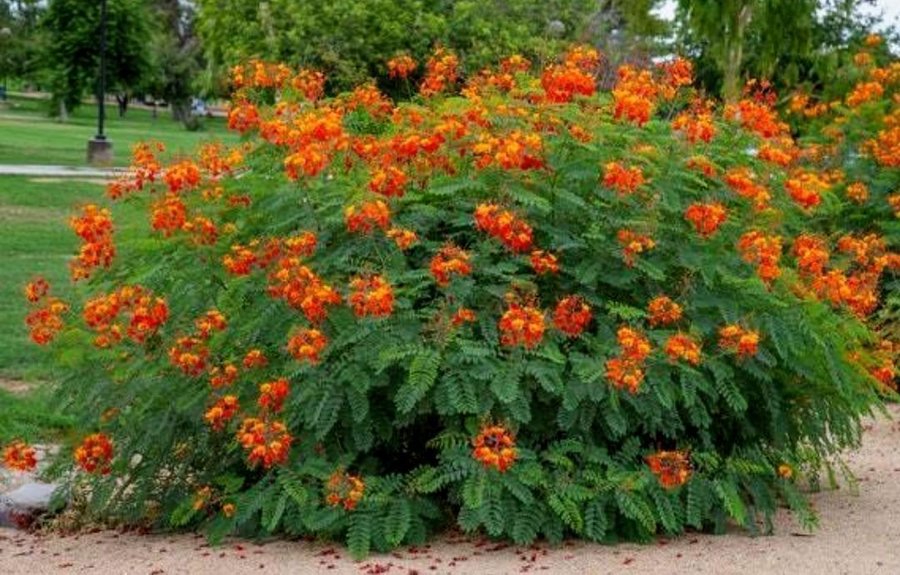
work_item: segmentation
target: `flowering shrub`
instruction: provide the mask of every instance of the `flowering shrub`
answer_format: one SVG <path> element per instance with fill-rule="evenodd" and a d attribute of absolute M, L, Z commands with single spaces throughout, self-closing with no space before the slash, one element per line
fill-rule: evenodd
<path fill-rule="evenodd" d="M 896 274 L 886 282 L 878 283 L 885 268 L 896 268 L 896 258 L 888 251 L 900 244 L 900 63 L 893 59 L 881 36 L 870 35 L 847 54 L 839 54 L 847 63 L 838 72 L 835 81 L 816 95 L 801 91 L 791 97 L 787 116 L 801 136 L 798 146 L 787 147 L 787 165 L 803 166 L 819 173 L 800 176 L 815 184 L 811 188 L 834 190 L 826 204 L 816 209 L 822 214 L 810 225 L 810 233 L 797 238 L 792 249 L 804 273 L 813 279 L 812 285 L 822 298 L 839 305 L 845 305 L 876 328 L 882 340 L 876 347 L 874 364 L 870 366 L 870 372 L 887 387 L 895 389 L 896 364 L 900 359 L 900 286 Z M 811 206 L 819 205 L 818 191 L 807 195 Z M 832 238 L 835 249 L 831 252 L 824 238 Z"/>
<path fill-rule="evenodd" d="M 750 151 L 787 144 L 785 128 L 766 100 L 750 98 L 724 110 L 694 99 L 688 63 L 679 61 L 650 70 L 623 69 L 613 94 L 597 93 L 591 78 L 601 56 L 577 48 L 537 76 L 520 57 L 461 83 L 452 54 L 441 52 L 428 62 L 418 99 L 395 107 L 370 86 L 329 100 L 307 86 L 312 73 L 265 65 L 239 78 L 229 124 L 247 136 L 241 151 L 207 147 L 193 160 L 162 166 L 151 145 L 138 148 L 134 171 L 109 188 L 111 197 L 148 206 L 148 239 L 117 244 L 113 216 L 96 205 L 84 207 L 75 231 L 113 258 L 79 258 L 74 278 L 90 275 L 87 304 L 71 302 L 40 329 L 72 374 L 60 390 L 93 434 L 75 452 L 93 509 L 119 521 L 167 526 L 205 525 L 215 538 L 231 532 L 345 537 L 354 554 L 417 542 L 449 523 L 519 542 L 577 536 L 595 540 L 638 539 L 695 528 L 723 528 L 729 519 L 753 531 L 782 498 L 808 522 L 814 517 L 786 469 L 813 471 L 860 438 L 859 418 L 877 403 L 871 333 L 858 318 L 873 306 L 869 284 L 831 281 L 830 238 L 811 235 L 815 195 L 829 196 L 832 180 L 805 178 Z M 839 247 L 876 276 L 897 262 L 878 241 L 862 238 Z M 35 306 L 47 306 L 47 289 L 36 284 L 28 292 Z M 397 60 L 391 68 L 399 74 L 412 65 Z M 199 242 L 194 221 L 208 224 Z"/>

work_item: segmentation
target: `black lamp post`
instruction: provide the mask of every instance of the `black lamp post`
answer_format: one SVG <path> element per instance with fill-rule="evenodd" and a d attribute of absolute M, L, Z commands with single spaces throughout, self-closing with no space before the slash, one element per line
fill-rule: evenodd
<path fill-rule="evenodd" d="M 104 135 L 105 111 L 106 70 L 107 26 L 107 0 L 101 0 L 100 13 L 100 60 L 97 97 L 98 105 L 98 130 L 96 135 L 88 141 L 87 156 L 88 163 L 92 164 L 107 165 L 111 163 L 113 158 L 112 142 Z"/>

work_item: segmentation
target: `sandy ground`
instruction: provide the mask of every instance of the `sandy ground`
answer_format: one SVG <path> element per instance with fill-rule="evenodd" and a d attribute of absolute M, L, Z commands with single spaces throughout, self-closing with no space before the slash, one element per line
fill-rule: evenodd
<path fill-rule="evenodd" d="M 374 556 L 364 562 L 354 563 L 341 547 L 310 543 L 277 541 L 261 544 L 237 540 L 211 549 L 200 536 L 144 536 L 103 532 L 66 537 L 32 535 L 0 528 L 0 575 L 77 573 L 165 575 L 186 574 L 370 574 L 426 575 L 432 573 L 467 574 L 564 573 L 593 574 L 608 573 L 673 574 L 677 573 L 742 574 L 900 574 L 900 435 L 900 423 L 882 419 L 870 425 L 861 450 L 848 455 L 848 463 L 860 479 L 859 496 L 843 490 L 822 492 L 812 496 L 822 524 L 812 535 L 802 531 L 785 512 L 778 517 L 776 536 L 752 537 L 737 532 L 722 536 L 689 535 L 644 546 L 630 544 L 603 546 L 574 542 L 555 548 L 542 545 L 520 548 L 449 535 L 423 548 L 404 548 L 389 556 Z M 900 419 L 900 406 L 890 407 L 894 419 Z"/>

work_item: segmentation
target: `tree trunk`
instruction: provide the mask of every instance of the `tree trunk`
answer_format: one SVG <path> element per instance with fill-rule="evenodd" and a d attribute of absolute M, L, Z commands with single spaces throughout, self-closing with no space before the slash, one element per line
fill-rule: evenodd
<path fill-rule="evenodd" d="M 58 120 L 64 123 L 68 121 L 68 114 L 66 105 L 64 97 L 59 99 L 58 114 Z"/>
<path fill-rule="evenodd" d="M 179 102 L 171 101 L 170 104 L 172 115 L 173 120 L 184 123 L 189 118 L 190 112 L 189 106 L 184 102 Z"/>
<path fill-rule="evenodd" d="M 733 24 L 733 30 L 725 45 L 725 58 L 723 70 L 723 95 L 726 102 L 733 103 L 741 97 L 741 69 L 743 61 L 743 52 L 745 32 L 752 18 L 752 8 L 751 4 L 744 4 L 738 13 Z"/>
<path fill-rule="evenodd" d="M 125 116 L 128 107 L 129 101 L 129 97 L 127 93 L 125 94 L 116 93 L 116 99 L 118 107 L 118 114 L 120 118 Z"/>

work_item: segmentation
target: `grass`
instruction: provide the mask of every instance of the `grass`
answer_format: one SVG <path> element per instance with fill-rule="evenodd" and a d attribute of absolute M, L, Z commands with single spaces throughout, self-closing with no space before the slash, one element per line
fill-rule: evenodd
<path fill-rule="evenodd" d="M 70 298 L 78 287 L 69 280 L 67 262 L 77 250 L 79 241 L 67 224 L 67 219 L 77 205 L 89 202 L 104 203 L 104 186 L 83 181 L 42 179 L 3 175 L 0 179 L 0 248 L 0 352 L 0 378 L 29 381 L 52 380 L 54 375 L 49 365 L 47 350 L 30 342 L 24 320 L 28 309 L 22 293 L 23 286 L 35 275 L 42 275 L 51 283 L 53 294 L 65 299 Z M 146 216 L 135 204 L 123 203 L 116 206 L 113 215 L 118 233 L 129 234 L 146 225 Z"/>
<path fill-rule="evenodd" d="M 36 164 L 74 166 L 85 165 L 87 140 L 96 134 L 97 109 L 92 105 L 83 105 L 73 112 L 66 123 L 61 123 L 47 115 L 48 102 L 44 100 L 11 96 L 6 106 L 0 107 L 0 164 Z M 131 108 L 123 118 L 118 117 L 116 109 L 112 106 L 107 108 L 107 122 L 105 131 L 113 143 L 115 156 L 114 164 L 120 166 L 129 165 L 131 147 L 139 141 L 156 140 L 163 142 L 172 155 L 190 154 L 201 142 L 212 140 L 236 143 L 237 137 L 227 131 L 225 120 L 221 118 L 204 119 L 204 130 L 189 133 L 180 123 L 172 121 L 168 110 L 160 109 L 158 118 L 154 119 L 150 110 Z"/>
<path fill-rule="evenodd" d="M 22 439 L 29 442 L 51 440 L 63 434 L 71 428 L 72 422 L 68 417 L 55 413 L 50 406 L 51 400 L 48 388 L 39 388 L 27 394 L 19 395 L 0 390 L 0 447 L 14 439 Z"/>

